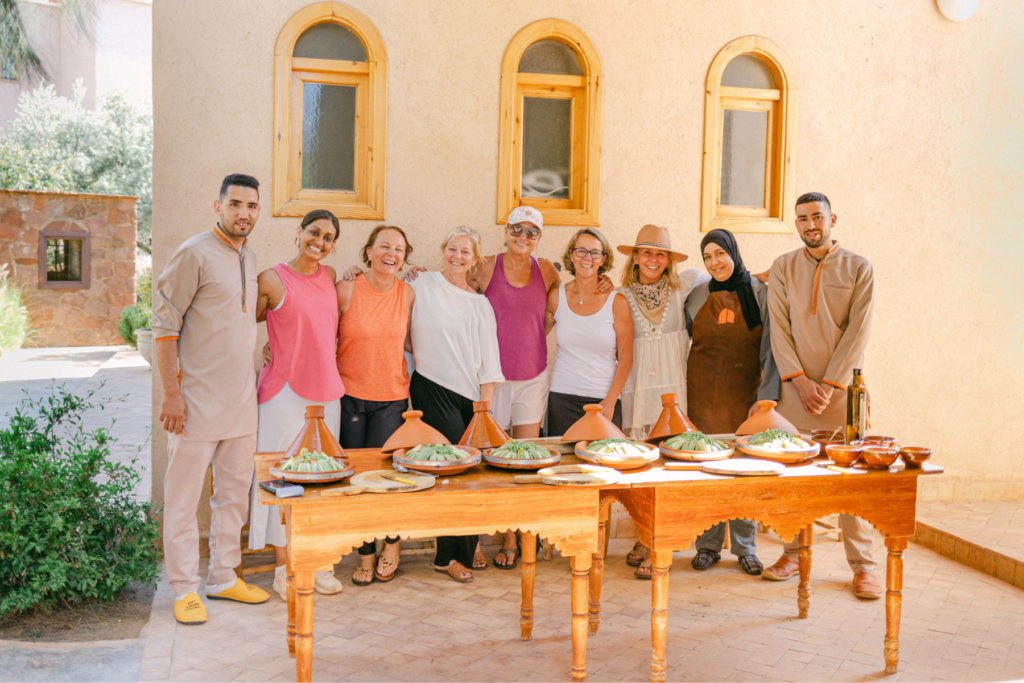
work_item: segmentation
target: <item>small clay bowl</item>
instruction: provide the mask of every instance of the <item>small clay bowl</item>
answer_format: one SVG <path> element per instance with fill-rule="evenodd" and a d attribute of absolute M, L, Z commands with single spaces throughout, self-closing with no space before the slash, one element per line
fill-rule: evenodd
<path fill-rule="evenodd" d="M 817 429 L 810 432 L 811 440 L 825 446 L 829 444 L 845 444 L 845 430 L 822 429 Z"/>
<path fill-rule="evenodd" d="M 928 460 L 932 452 L 930 448 L 916 447 L 905 447 L 900 449 L 899 454 L 908 468 L 921 468 L 923 463 Z"/>
<path fill-rule="evenodd" d="M 899 453 L 897 449 L 881 445 L 866 445 L 862 448 L 861 457 L 865 463 L 869 468 L 884 469 L 888 469 L 896 460 Z"/>
<path fill-rule="evenodd" d="M 826 445 L 826 452 L 829 458 L 837 465 L 847 467 L 854 465 L 860 459 L 862 451 L 861 447 L 851 445 L 835 444 Z"/>
<path fill-rule="evenodd" d="M 848 445 L 858 447 L 862 447 L 866 445 L 873 445 L 863 439 L 851 441 Z"/>
<path fill-rule="evenodd" d="M 880 435 L 871 435 L 863 437 L 863 440 L 868 443 L 875 443 L 885 445 L 895 444 L 897 441 L 896 437 Z"/>

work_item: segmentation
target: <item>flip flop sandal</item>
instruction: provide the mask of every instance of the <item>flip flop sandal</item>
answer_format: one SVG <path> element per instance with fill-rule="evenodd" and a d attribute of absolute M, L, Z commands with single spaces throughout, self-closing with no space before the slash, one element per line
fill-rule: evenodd
<path fill-rule="evenodd" d="M 456 561 L 454 562 L 446 568 L 441 568 L 435 565 L 434 568 L 436 572 L 449 575 L 452 579 L 460 583 L 467 583 L 473 581 L 473 576 L 471 575 L 466 579 L 459 576 L 464 572 L 470 571 L 462 564 Z"/>
<path fill-rule="evenodd" d="M 374 582 L 374 569 L 368 568 L 357 567 L 352 576 L 352 583 L 358 586 L 364 587 L 370 585 Z M 357 576 L 361 575 L 364 576 L 369 574 L 369 579 L 364 581 L 357 580 Z"/>
<path fill-rule="evenodd" d="M 518 548 L 500 549 L 496 555 L 493 561 L 494 566 L 501 570 L 511 570 L 515 569 L 518 562 L 518 557 L 519 549 Z M 504 556 L 506 564 L 503 565 L 496 562 L 496 558 L 500 555 Z"/>
<path fill-rule="evenodd" d="M 477 571 L 487 570 L 488 566 L 485 556 L 481 550 L 478 550 L 474 552 L 472 563 L 472 570 Z"/>
<path fill-rule="evenodd" d="M 381 582 L 388 582 L 395 578 L 400 563 L 400 559 L 392 561 L 387 559 L 382 555 L 374 570 L 375 579 Z M 381 569 L 386 570 L 394 566 L 394 569 L 390 574 L 386 575 L 381 573 Z"/>
<path fill-rule="evenodd" d="M 632 550 L 626 557 L 626 564 L 629 566 L 639 567 L 645 561 L 649 559 L 650 554 L 650 550 L 639 541 L 636 541 Z M 634 560 L 629 557 L 633 555 L 638 555 L 642 558 L 639 560 Z"/>
<path fill-rule="evenodd" d="M 652 573 L 644 573 L 640 570 L 645 569 L 645 568 L 652 571 L 652 564 L 649 560 L 645 560 L 644 562 L 640 564 L 636 571 L 634 571 L 634 576 L 639 579 L 646 580 L 652 580 Z"/>

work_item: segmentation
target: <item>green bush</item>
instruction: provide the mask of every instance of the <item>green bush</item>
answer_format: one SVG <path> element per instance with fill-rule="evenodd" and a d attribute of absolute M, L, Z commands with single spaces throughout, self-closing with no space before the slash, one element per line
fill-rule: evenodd
<path fill-rule="evenodd" d="M 112 400 L 91 403 L 93 391 L 82 397 L 69 394 L 62 385 L 40 400 L 25 399 L 15 411 L 9 426 L 0 430 L 0 617 L 40 607 L 44 609 L 58 602 L 74 603 L 93 598 L 113 600 L 131 581 L 154 586 L 159 572 L 158 527 L 150 504 L 137 500 L 132 490 L 142 477 L 134 459 L 127 465 L 109 461 L 110 445 L 116 441 L 104 427 L 88 433 L 81 422 L 84 411 L 108 405 Z"/>
<path fill-rule="evenodd" d="M 10 281 L 6 264 L 0 264 L 0 354 L 19 347 L 31 338 L 31 331 L 27 309 L 24 305 L 20 289 L 16 284 Z"/>
<path fill-rule="evenodd" d="M 152 305 L 152 272 L 151 268 L 146 268 L 136 277 L 136 302 L 141 308 L 151 309 Z M 147 324 L 146 329 L 150 328 Z"/>
<path fill-rule="evenodd" d="M 136 305 L 125 307 L 122 311 L 121 319 L 118 324 L 118 330 L 125 343 L 135 347 L 137 344 L 135 330 L 140 329 L 151 329 L 151 312 L 148 307 L 144 308 Z"/>

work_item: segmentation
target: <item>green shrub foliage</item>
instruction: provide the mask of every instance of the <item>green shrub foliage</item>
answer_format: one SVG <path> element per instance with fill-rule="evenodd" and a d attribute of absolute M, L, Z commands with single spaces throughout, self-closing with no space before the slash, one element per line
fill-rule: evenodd
<path fill-rule="evenodd" d="M 85 411 L 107 405 L 112 401 L 91 402 L 93 391 L 82 397 L 67 392 L 62 385 L 40 400 L 25 399 L 15 411 L 9 426 L 0 430 L 0 617 L 58 603 L 77 603 L 86 599 L 115 600 L 117 593 L 132 581 L 154 586 L 158 575 L 158 527 L 149 504 L 136 499 L 132 490 L 142 477 L 134 459 L 127 465 L 108 460 L 113 439 L 106 428 L 86 431 L 81 418 Z"/>
<path fill-rule="evenodd" d="M 151 325 L 151 312 L 149 308 L 143 308 L 140 306 L 134 305 L 123 308 L 121 318 L 118 324 L 118 330 L 123 340 L 128 344 L 133 346 L 137 346 L 137 342 L 135 330 L 140 329 L 150 329 Z"/>

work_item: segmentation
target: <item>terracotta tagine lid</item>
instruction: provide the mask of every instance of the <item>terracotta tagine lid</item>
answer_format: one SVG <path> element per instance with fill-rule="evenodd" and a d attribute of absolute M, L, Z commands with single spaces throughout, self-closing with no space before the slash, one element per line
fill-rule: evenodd
<path fill-rule="evenodd" d="M 473 402 L 474 415 L 458 445 L 467 445 L 479 449 L 493 448 L 501 445 L 512 439 L 498 425 L 489 409 L 490 402 Z"/>
<path fill-rule="evenodd" d="M 405 423 L 396 430 L 386 442 L 381 450 L 383 452 L 389 452 L 399 449 L 406 449 L 425 444 L 450 444 L 449 440 L 441 433 L 422 421 L 422 411 L 413 410 L 402 413 Z"/>
<path fill-rule="evenodd" d="M 598 404 L 584 405 L 585 415 L 572 425 L 561 438 L 562 443 L 586 441 L 588 442 L 611 438 L 626 439 L 626 435 L 601 413 L 602 407 Z"/>
<path fill-rule="evenodd" d="M 759 400 L 756 405 L 760 408 L 757 412 L 740 425 L 736 430 L 736 436 L 752 435 L 770 429 L 784 430 L 793 434 L 799 434 L 798 429 L 775 410 L 776 402 L 771 400 Z"/>
<path fill-rule="evenodd" d="M 285 453 L 284 460 L 297 454 L 304 448 L 309 452 L 321 452 L 330 457 L 347 461 L 347 457 L 343 449 L 324 422 L 324 407 L 319 405 L 308 405 L 305 409 L 305 423 L 295 439 Z"/>
<path fill-rule="evenodd" d="M 663 409 L 658 419 L 647 438 L 646 442 L 656 445 L 666 438 L 690 431 L 699 431 L 694 423 L 684 414 L 679 406 L 679 396 L 675 392 L 661 395 Z"/>

